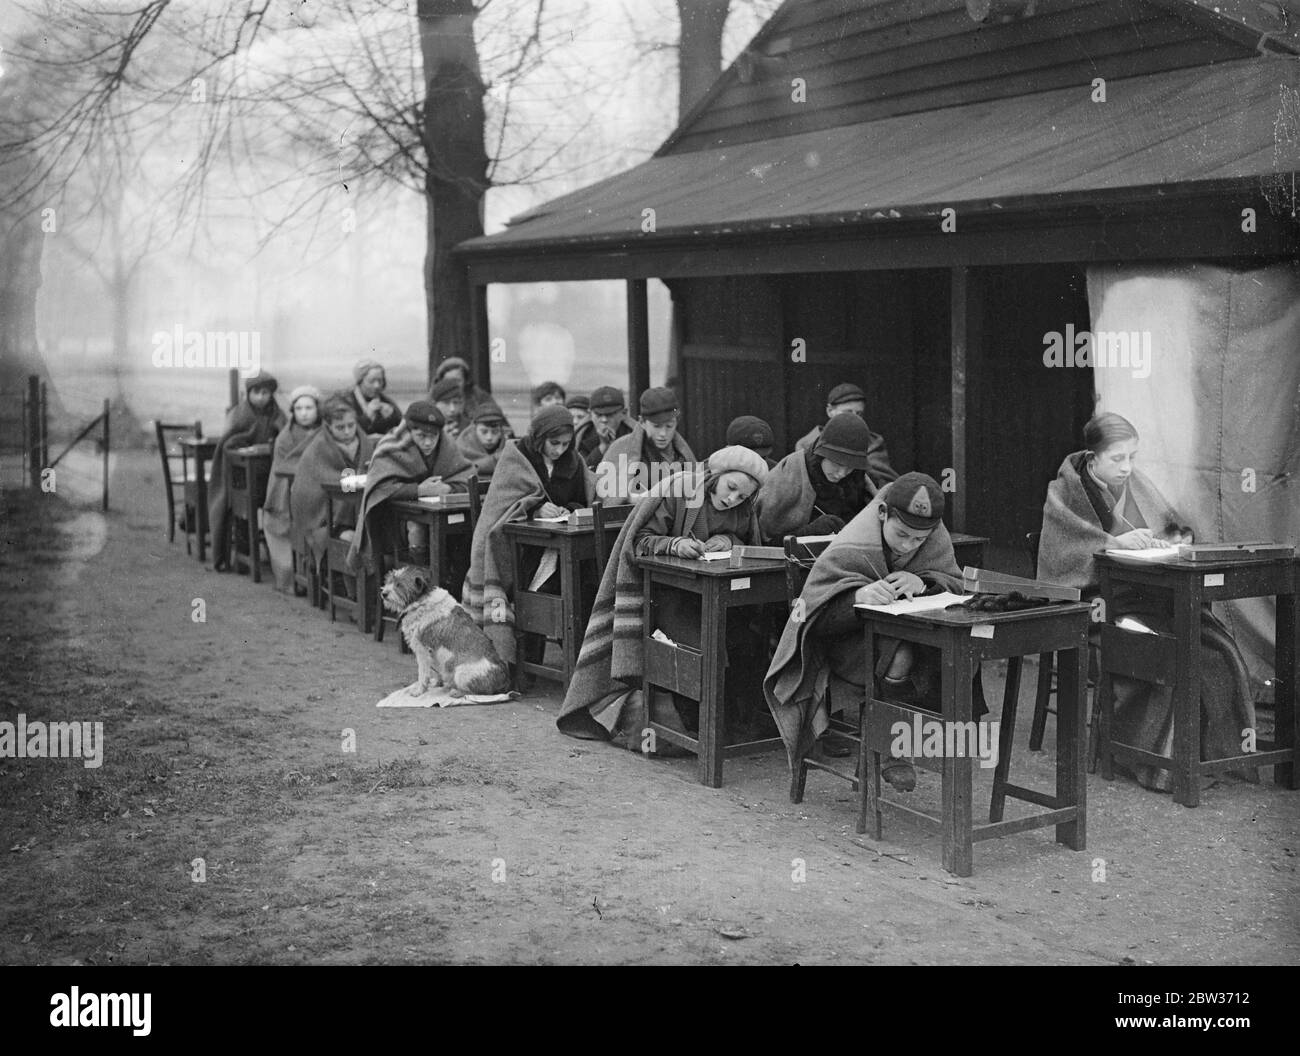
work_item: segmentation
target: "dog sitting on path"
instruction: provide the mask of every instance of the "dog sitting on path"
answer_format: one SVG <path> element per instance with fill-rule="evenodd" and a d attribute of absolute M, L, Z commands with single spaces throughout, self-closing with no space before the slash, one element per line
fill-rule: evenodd
<path fill-rule="evenodd" d="M 431 686 L 446 685 L 453 696 L 472 695 L 488 696 L 509 692 L 510 682 L 508 670 L 492 643 L 467 612 L 446 590 L 432 585 L 427 572 L 421 568 L 405 566 L 388 573 L 381 591 L 382 601 L 388 610 L 399 615 L 401 630 L 417 660 L 418 680 L 406 689 L 409 694 L 419 697 Z"/>

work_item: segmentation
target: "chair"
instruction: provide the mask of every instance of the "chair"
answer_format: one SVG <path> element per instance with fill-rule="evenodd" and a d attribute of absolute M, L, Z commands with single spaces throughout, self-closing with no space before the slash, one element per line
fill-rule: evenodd
<path fill-rule="evenodd" d="M 328 610 L 330 622 L 336 622 L 339 608 L 352 618 L 362 633 L 369 633 L 371 629 L 371 577 L 363 560 L 355 574 L 347 569 L 346 560 L 352 542 L 334 537 L 333 527 L 335 523 L 334 506 L 336 501 L 359 501 L 360 496 L 340 498 L 328 486 L 326 490 L 328 539 L 321 566 L 318 594 Z"/>
<path fill-rule="evenodd" d="M 802 618 L 795 610 L 809 573 L 817 557 L 829 544 L 829 540 L 803 541 L 793 535 L 786 535 L 783 540 L 786 563 L 787 598 L 792 611 L 792 619 Z M 792 803 L 802 803 L 808 768 L 824 771 L 849 782 L 856 789 L 859 785 L 858 776 L 822 760 L 809 759 L 805 753 L 792 768 L 790 798 Z M 833 717 L 834 711 L 831 701 L 832 682 L 838 682 L 847 691 L 850 685 L 841 681 L 832 674 L 827 687 L 827 707 L 831 716 L 829 729 L 857 745 L 861 754 L 863 740 L 860 720 L 854 724 Z"/>
<path fill-rule="evenodd" d="M 168 513 L 168 541 L 173 543 L 177 526 L 176 501 L 179 493 L 182 510 L 183 528 L 188 525 L 192 514 L 186 488 L 189 473 L 187 453 L 183 447 L 173 447 L 171 433 L 177 438 L 183 435 L 191 435 L 202 438 L 202 427 L 199 421 L 189 424 L 167 423 L 155 420 L 155 433 L 163 471 L 163 477 Z M 188 530 L 186 536 L 187 554 L 192 552 Z M 179 474 L 174 472 L 179 462 Z"/>
<path fill-rule="evenodd" d="M 265 542 L 260 522 L 261 507 L 265 499 L 270 468 L 270 456 L 244 456 L 236 452 L 227 452 L 226 461 L 227 485 L 227 498 L 231 521 L 227 547 L 227 560 L 233 571 L 241 571 L 240 564 L 250 567 L 253 582 L 261 583 L 261 549 Z M 247 549 L 241 550 L 239 545 L 241 535 Z"/>

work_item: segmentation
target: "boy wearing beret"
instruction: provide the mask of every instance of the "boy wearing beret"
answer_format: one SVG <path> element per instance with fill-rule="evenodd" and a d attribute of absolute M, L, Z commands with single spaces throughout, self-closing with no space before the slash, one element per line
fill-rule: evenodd
<path fill-rule="evenodd" d="M 678 431 L 678 405 L 675 391 L 666 387 L 648 388 L 641 396 L 638 424 L 630 433 L 612 442 L 596 467 L 597 492 L 605 501 L 637 499 L 661 480 L 697 462 L 690 447 Z"/>
<path fill-rule="evenodd" d="M 612 386 L 601 386 L 591 394 L 589 405 L 590 414 L 588 422 L 576 427 L 575 446 L 579 455 L 588 467 L 594 469 L 604 457 L 610 446 L 616 439 L 630 434 L 633 430 L 626 418 L 626 407 L 622 391 Z"/>
<path fill-rule="evenodd" d="M 826 411 L 828 421 L 840 415 L 853 414 L 865 421 L 866 407 L 865 394 L 860 387 L 851 383 L 841 383 L 830 390 L 827 400 Z M 868 454 L 869 465 L 867 472 L 875 487 L 879 488 L 899 476 L 891 466 L 884 438 L 873 432 Z M 810 449 L 816 443 L 824 426 L 816 426 L 796 443 L 796 450 Z"/>
<path fill-rule="evenodd" d="M 878 664 L 872 673 L 865 670 L 860 623 L 854 607 L 858 604 L 885 604 L 902 597 L 961 590 L 961 572 L 956 563 L 949 534 L 941 520 L 945 498 L 935 479 L 913 471 L 884 487 L 816 559 L 763 682 L 765 694 L 794 766 L 829 727 L 828 691 L 832 676 L 839 681 L 832 698 L 837 710 L 849 696 L 861 706 L 871 677 L 879 681 L 880 695 L 939 711 L 940 676 L 937 650 L 884 637 L 877 637 Z M 883 762 L 882 775 L 894 788 L 909 792 L 915 785 L 915 772 L 909 760 L 889 758 Z M 977 674 L 975 700 L 976 718 L 986 712 Z M 828 754 L 846 754 L 832 742 L 821 747 Z"/>

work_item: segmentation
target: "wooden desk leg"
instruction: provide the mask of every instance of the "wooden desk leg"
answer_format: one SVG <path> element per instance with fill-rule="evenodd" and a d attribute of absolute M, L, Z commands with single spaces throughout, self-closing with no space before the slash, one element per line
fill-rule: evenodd
<path fill-rule="evenodd" d="M 645 722 L 641 734 L 641 749 L 644 754 L 654 753 L 657 749 L 654 732 L 651 724 L 653 720 L 652 701 L 652 686 L 645 671 L 647 665 L 643 663 L 642 685 Z M 653 610 L 652 575 L 648 569 L 642 569 L 643 609 L 643 637 L 649 639 L 655 627 Z"/>
<path fill-rule="evenodd" d="M 1107 781 L 1113 780 L 1113 756 L 1111 747 L 1114 713 L 1114 698 L 1111 677 L 1105 666 L 1105 655 L 1100 656 L 1100 667 L 1094 705 L 1098 714 L 1098 746 L 1094 771 L 1099 767 L 1101 775 Z M 1100 581 L 1103 603 L 1103 622 L 1109 622 L 1114 602 L 1114 597 L 1109 568 L 1103 567 L 1100 573 Z"/>
<path fill-rule="evenodd" d="M 1176 667 L 1171 704 L 1173 728 L 1173 756 L 1174 764 L 1172 789 L 1174 801 L 1188 807 L 1199 806 L 1200 778 L 1199 770 L 1200 754 L 1200 604 L 1199 589 L 1182 579 L 1174 594 L 1174 632 L 1176 639 Z"/>
<path fill-rule="evenodd" d="M 1056 825 L 1056 841 L 1078 851 L 1086 848 L 1086 791 L 1085 756 L 1088 648 L 1086 639 L 1079 648 L 1058 653 L 1057 740 L 1056 796 L 1058 807 L 1073 806 L 1077 808 L 1076 820 Z"/>
<path fill-rule="evenodd" d="M 1009 774 L 1010 761 L 1013 745 L 1023 657 L 1017 656 L 1008 658 L 1003 704 L 1000 717 L 998 758 L 994 771 L 994 780 L 989 813 L 989 822 L 997 822 L 1003 819 L 1006 795 L 1005 788 Z"/>
<path fill-rule="evenodd" d="M 581 586 L 581 562 L 576 554 L 572 540 L 564 540 L 560 547 L 562 623 L 563 627 L 562 656 L 565 684 L 571 679 L 576 666 L 578 651 L 582 639 L 581 614 L 582 609 Z"/>
<path fill-rule="evenodd" d="M 1297 617 L 1297 598 L 1295 594 L 1277 595 L 1275 625 L 1276 641 L 1274 686 L 1276 730 L 1274 740 L 1276 747 L 1295 750 L 1297 745 L 1297 712 L 1300 708 L 1300 621 Z M 1300 767 L 1293 762 L 1274 766 L 1274 784 L 1294 790 L 1300 788 Z"/>
<path fill-rule="evenodd" d="M 880 805 L 881 785 L 881 770 L 879 754 L 871 750 L 868 745 L 868 720 L 871 700 L 874 696 L 874 671 L 876 664 L 875 636 L 873 624 L 867 620 L 864 631 L 864 654 L 867 683 L 866 698 L 862 704 L 858 723 L 859 747 L 857 774 L 859 785 L 859 816 L 856 831 L 860 834 L 868 833 L 868 819 L 872 839 L 879 841 L 882 837 L 882 813 Z"/>
<path fill-rule="evenodd" d="M 973 873 L 972 806 L 972 758 L 964 753 L 954 758 L 945 754 L 942 767 L 943 837 L 943 864 L 946 871 L 958 876 L 969 876 Z M 966 641 L 959 636 L 960 632 L 950 631 L 943 646 L 942 701 L 943 721 L 966 724 L 972 722 L 972 664 Z"/>
<path fill-rule="evenodd" d="M 259 538 L 261 533 L 258 516 L 259 509 L 251 508 L 248 532 L 252 573 L 252 582 L 261 584 L 260 554 L 260 545 Z M 250 471 L 250 481 L 252 475 Z"/>
<path fill-rule="evenodd" d="M 196 452 L 197 493 L 200 509 L 196 511 L 195 519 L 197 526 L 198 543 L 197 548 L 197 560 L 202 564 L 206 559 L 206 550 L 205 531 L 208 519 L 207 508 L 208 504 L 206 483 L 204 475 L 205 469 L 203 456 Z"/>
<path fill-rule="evenodd" d="M 699 703 L 699 749 L 698 764 L 701 783 L 713 788 L 722 787 L 725 710 L 725 678 L 726 608 L 720 604 L 720 589 L 730 586 L 727 581 L 711 577 L 706 580 L 701 599 L 702 619 L 701 651 L 701 699 Z"/>

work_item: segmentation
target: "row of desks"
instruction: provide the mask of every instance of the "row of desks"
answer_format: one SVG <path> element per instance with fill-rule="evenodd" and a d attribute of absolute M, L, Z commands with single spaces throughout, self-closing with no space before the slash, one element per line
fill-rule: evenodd
<path fill-rule="evenodd" d="M 1155 756 L 1110 739 L 1109 680 L 1116 675 L 1151 676 L 1152 670 L 1132 671 L 1129 650 L 1103 648 L 1099 753 L 1104 778 L 1111 777 L 1111 759 L 1169 766 L 1175 775 L 1175 801 L 1193 807 L 1199 802 L 1199 775 L 1234 766 L 1275 765 L 1275 784 L 1296 789 L 1297 660 L 1300 655 L 1300 624 L 1296 613 L 1297 561 L 1265 559 L 1208 565 L 1183 562 L 1138 567 L 1099 554 L 1102 597 L 1109 613 L 1117 590 L 1127 584 L 1171 593 L 1176 631 L 1166 647 L 1170 652 L 1168 682 L 1173 686 L 1174 742 L 1172 757 Z M 1048 808 L 1039 814 L 976 827 L 972 819 L 973 759 L 959 756 L 941 760 L 943 816 L 934 818 L 880 797 L 878 788 L 868 788 L 867 811 L 877 818 L 885 810 L 906 815 L 942 833 L 945 869 L 969 876 L 972 842 L 1044 825 L 1056 825 L 1057 841 L 1081 850 L 1086 844 L 1085 728 L 1087 651 L 1090 607 L 1082 603 L 1000 614 L 937 610 L 913 614 L 863 613 L 864 648 L 870 661 L 878 635 L 936 646 L 943 655 L 942 722 L 972 722 L 971 678 L 980 662 L 1059 652 L 1057 759 L 1055 795 L 1013 788 L 1011 794 Z M 654 556 L 635 559 L 644 576 L 647 642 L 643 687 L 647 700 L 655 687 L 681 693 L 699 701 L 699 734 L 693 738 L 652 722 L 655 734 L 696 754 L 700 783 L 721 787 L 724 759 L 779 746 L 779 738 L 732 745 L 724 744 L 725 654 L 726 612 L 734 607 L 786 602 L 787 588 L 783 560 L 746 560 L 737 566 Z M 1224 759 L 1201 762 L 1199 741 L 1200 609 L 1204 602 L 1270 595 L 1277 596 L 1276 731 L 1274 743 Z M 594 526 L 524 521 L 506 527 L 511 536 L 558 551 L 564 618 L 563 667 L 567 680 L 575 668 L 583 634 L 581 564 L 595 558 Z M 392 504 L 401 518 L 427 526 L 435 582 L 440 580 L 449 538 L 472 531 L 466 498 L 454 497 L 435 503 L 397 501 Z M 670 590 L 698 596 L 702 616 L 700 650 L 669 646 L 652 637 L 654 600 Z M 902 710 L 889 702 L 869 701 L 868 739 L 878 751 L 889 749 L 881 737 Z M 985 538 L 952 533 L 959 566 L 982 566 Z M 186 438 L 202 487 L 204 463 L 216 445 Z M 622 524 L 605 525 L 610 544 Z M 858 780 L 866 781 L 865 751 Z M 329 486 L 335 498 L 345 495 L 340 486 Z M 198 559 L 205 558 L 201 534 Z"/>

